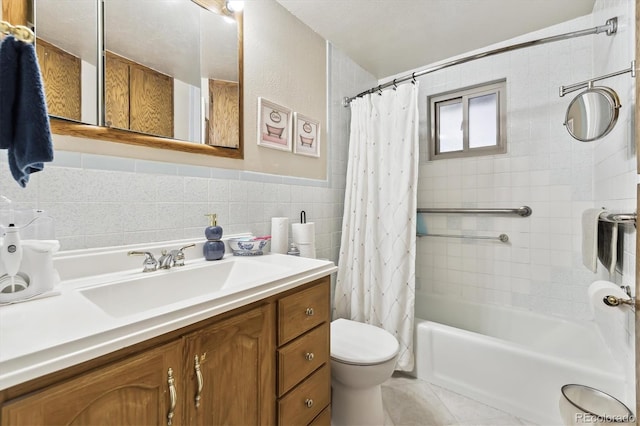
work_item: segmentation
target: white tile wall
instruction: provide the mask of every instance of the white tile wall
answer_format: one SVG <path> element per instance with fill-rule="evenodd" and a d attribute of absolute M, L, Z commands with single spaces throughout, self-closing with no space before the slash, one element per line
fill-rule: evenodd
<path fill-rule="evenodd" d="M 635 211 L 636 172 L 633 132 L 634 80 L 627 74 L 599 83 L 614 88 L 621 98 L 622 108 L 617 126 L 608 136 L 594 143 L 581 143 L 572 139 L 563 127 L 565 110 L 574 95 L 558 97 L 558 87 L 630 67 L 634 54 L 634 3 L 624 0 L 598 0 L 593 14 L 540 31 L 524 39 L 530 39 L 602 25 L 610 17 L 617 16 L 619 20 L 618 34 L 612 37 L 601 35 L 583 37 L 521 50 L 472 62 L 420 77 L 421 144 L 427 141 L 426 99 L 429 95 L 506 77 L 508 96 L 508 153 L 504 155 L 422 162 L 418 198 L 420 207 L 516 207 L 527 204 L 533 208 L 532 217 L 502 216 L 424 215 L 428 231 L 434 233 L 496 236 L 501 233 L 509 234 L 509 243 L 429 237 L 419 239 L 417 269 L 418 291 L 443 293 L 478 302 L 505 305 L 581 320 L 592 318 L 587 299 L 587 287 L 596 279 L 609 279 L 601 265 L 598 274 L 590 273 L 581 262 L 581 213 L 587 208 L 603 206 L 613 210 Z M 634 371 L 633 320 L 630 314 L 623 324 L 611 324 L 608 318 L 598 318 L 615 356 L 630 372 Z M 633 286 L 635 273 L 635 229 L 625 232 L 625 264 L 623 273 L 616 276 L 615 281 Z M 627 398 L 633 402 L 633 386 L 630 382 Z"/>

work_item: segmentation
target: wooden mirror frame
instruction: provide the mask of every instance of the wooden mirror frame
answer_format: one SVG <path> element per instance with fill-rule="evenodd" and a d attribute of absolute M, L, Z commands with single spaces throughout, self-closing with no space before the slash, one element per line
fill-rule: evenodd
<path fill-rule="evenodd" d="M 238 148 L 218 147 L 204 144 L 154 136 L 118 129 L 80 123 L 52 117 L 50 118 L 51 130 L 53 134 L 68 135 L 78 137 L 103 140 L 124 144 L 142 146 L 157 149 L 162 149 L 236 159 L 244 159 L 243 130 L 243 18 L 242 13 L 235 13 L 238 26 L 238 75 L 239 79 L 238 96 L 238 109 L 239 113 L 238 122 L 238 133 L 239 141 Z M 31 0 L 2 0 L 2 15 L 4 20 L 16 25 L 28 25 L 29 18 L 32 14 L 33 4 Z M 208 2 L 216 3 L 216 0 L 198 0 L 197 3 L 206 8 Z"/>

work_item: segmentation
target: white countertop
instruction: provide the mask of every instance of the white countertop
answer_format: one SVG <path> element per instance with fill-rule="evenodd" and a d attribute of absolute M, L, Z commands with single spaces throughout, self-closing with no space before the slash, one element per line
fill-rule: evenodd
<path fill-rule="evenodd" d="M 215 263 L 219 265 L 230 262 L 237 262 L 244 270 L 259 269 L 261 264 L 274 262 L 283 267 L 281 272 L 268 274 L 264 278 L 203 294 L 163 306 L 128 315 L 116 316 L 110 315 L 83 295 L 81 290 L 101 285 L 114 279 L 114 273 L 90 277 L 85 277 L 63 280 L 59 287 L 60 295 L 0 307 L 0 390 L 77 364 L 166 333 L 296 287 L 335 272 L 338 268 L 330 261 L 304 258 L 275 254 L 254 257 L 237 257 L 230 255 Z M 121 276 L 137 277 L 175 273 L 174 269 L 152 272 L 143 275 L 139 266 L 134 270 L 117 272 Z M 187 261 L 182 270 L 202 268 L 214 264 L 200 259 Z M 173 291 L 179 291 L 178 284 Z"/>

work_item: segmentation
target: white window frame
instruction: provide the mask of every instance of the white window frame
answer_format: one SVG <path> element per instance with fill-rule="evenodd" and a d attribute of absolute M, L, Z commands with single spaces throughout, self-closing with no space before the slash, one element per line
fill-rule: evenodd
<path fill-rule="evenodd" d="M 432 160 L 502 154 L 507 153 L 506 134 L 506 78 L 429 96 L 427 99 L 430 128 L 428 145 L 429 159 Z M 469 148 L 469 130 L 468 113 L 469 99 L 496 93 L 497 104 L 496 125 L 496 144 L 494 145 L 473 148 Z M 446 104 L 461 101 L 463 109 L 463 149 L 458 151 L 439 152 L 438 123 L 437 114 L 439 110 L 437 104 Z"/>

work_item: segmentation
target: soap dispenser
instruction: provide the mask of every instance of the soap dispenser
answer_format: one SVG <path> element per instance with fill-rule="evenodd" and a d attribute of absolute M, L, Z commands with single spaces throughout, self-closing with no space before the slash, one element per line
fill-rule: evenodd
<path fill-rule="evenodd" d="M 206 260 L 219 260 L 224 256 L 225 250 L 225 245 L 223 241 L 221 241 L 223 231 L 222 227 L 217 225 L 217 214 L 206 214 L 210 219 L 210 225 L 205 230 L 205 235 L 208 241 L 203 244 L 203 254 Z"/>

